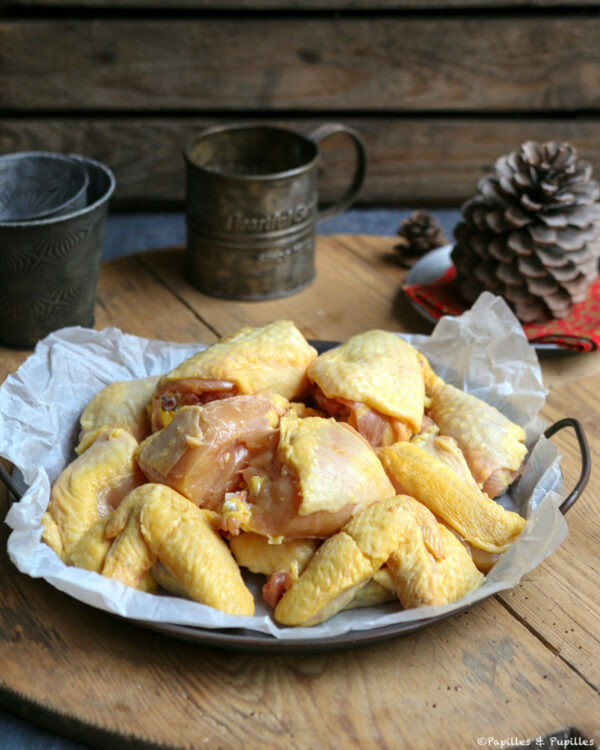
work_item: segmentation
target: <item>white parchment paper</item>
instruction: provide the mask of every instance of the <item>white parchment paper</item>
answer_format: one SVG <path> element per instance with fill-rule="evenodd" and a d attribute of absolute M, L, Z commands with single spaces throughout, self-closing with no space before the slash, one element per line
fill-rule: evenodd
<path fill-rule="evenodd" d="M 470 311 L 457 318 L 442 318 L 430 336 L 405 336 L 428 357 L 435 370 L 447 381 L 491 403 L 526 429 L 531 452 L 523 477 L 501 503 L 522 513 L 528 520 L 521 535 L 491 571 L 482 586 L 455 604 L 402 611 L 394 604 L 344 612 L 313 628 L 286 628 L 277 625 L 258 594 L 255 617 L 230 616 L 198 603 L 169 596 L 143 593 L 91 572 L 67 566 L 41 540 L 41 518 L 48 504 L 51 483 L 75 456 L 73 450 L 79 429 L 78 420 L 84 406 L 101 388 L 113 381 L 164 373 L 201 348 L 197 344 L 183 345 L 137 338 L 111 328 L 99 332 L 80 328 L 66 328 L 54 333 L 39 343 L 33 355 L 0 387 L 0 454 L 19 467 L 30 490 L 9 511 L 6 521 L 12 529 L 8 543 L 9 557 L 21 572 L 44 579 L 51 585 L 88 604 L 119 615 L 153 623 L 171 623 L 211 629 L 246 628 L 280 638 L 320 638 L 430 617 L 464 607 L 503 589 L 511 588 L 559 546 L 568 533 L 566 523 L 558 508 L 565 496 L 556 447 L 541 435 L 545 425 L 536 417 L 546 398 L 537 357 L 524 336 L 520 324 L 502 299 L 485 292 Z M 261 586 L 257 577 L 249 576 L 249 585 L 258 593 Z"/>

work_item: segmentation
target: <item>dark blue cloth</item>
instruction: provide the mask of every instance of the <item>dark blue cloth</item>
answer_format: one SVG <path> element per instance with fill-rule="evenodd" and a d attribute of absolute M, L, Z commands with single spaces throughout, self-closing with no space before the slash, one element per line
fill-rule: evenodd
<path fill-rule="evenodd" d="M 186 240 L 185 233 L 185 219 L 183 213 L 159 213 L 155 214 L 115 214 L 108 217 L 103 246 L 103 260 L 106 260 L 149 250 L 184 244 Z M 319 234 L 352 234 L 395 235 L 401 222 L 410 215 L 412 209 L 354 209 L 316 226 Z M 451 240 L 453 229 L 459 218 L 459 210 L 432 210 L 447 235 Z"/>

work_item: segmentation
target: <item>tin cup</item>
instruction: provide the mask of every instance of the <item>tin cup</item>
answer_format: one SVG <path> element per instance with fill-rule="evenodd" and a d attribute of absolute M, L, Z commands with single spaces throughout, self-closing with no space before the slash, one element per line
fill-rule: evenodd
<path fill-rule="evenodd" d="M 207 294 L 230 299 L 257 300 L 275 299 L 293 294 L 309 286 L 315 276 L 315 230 L 317 222 L 330 218 L 346 210 L 355 199 L 363 183 L 366 169 L 366 154 L 363 139 L 357 131 L 343 124 L 332 123 L 321 126 L 307 136 L 283 128 L 258 124 L 221 126 L 210 128 L 191 137 L 184 149 L 186 168 L 186 207 L 187 241 L 185 272 L 189 283 Z M 318 142 L 335 133 L 346 133 L 352 140 L 356 153 L 356 164 L 351 184 L 338 202 L 320 211 L 318 207 L 317 173 L 320 157 Z"/>

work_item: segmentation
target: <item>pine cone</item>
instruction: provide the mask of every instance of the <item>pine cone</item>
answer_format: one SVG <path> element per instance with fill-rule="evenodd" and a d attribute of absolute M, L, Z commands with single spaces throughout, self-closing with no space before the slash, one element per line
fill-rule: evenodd
<path fill-rule="evenodd" d="M 452 253 L 461 292 L 467 300 L 474 301 L 483 289 L 504 296 L 523 323 L 566 317 L 573 304 L 584 300 L 590 283 L 597 277 L 600 252 L 600 205 L 596 202 L 600 193 L 598 183 L 590 179 L 592 168 L 587 162 L 578 161 L 575 148 L 567 143 L 549 142 L 542 144 L 528 141 L 517 151 L 502 157 L 496 162 L 495 171 L 479 180 L 476 194 L 462 206 L 463 221 L 455 228 L 456 245 Z"/>
<path fill-rule="evenodd" d="M 414 212 L 402 222 L 398 231 L 400 242 L 394 247 L 400 253 L 400 260 L 403 265 L 410 267 L 422 256 L 429 251 L 449 242 L 441 226 L 432 214 L 424 210 L 414 211 Z"/>

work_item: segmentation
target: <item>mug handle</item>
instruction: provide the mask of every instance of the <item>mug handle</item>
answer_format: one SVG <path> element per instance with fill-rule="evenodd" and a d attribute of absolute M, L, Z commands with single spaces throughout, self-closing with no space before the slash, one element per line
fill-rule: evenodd
<path fill-rule="evenodd" d="M 334 134 L 345 133 L 352 139 L 356 153 L 356 166 L 351 184 L 339 201 L 317 213 L 317 223 L 332 218 L 345 211 L 355 200 L 363 184 L 366 172 L 366 148 L 364 140 L 358 131 L 341 123 L 327 123 L 317 128 L 308 135 L 309 139 L 316 143 Z"/>

